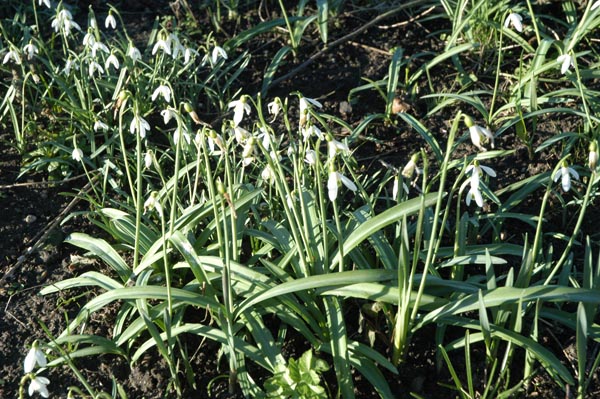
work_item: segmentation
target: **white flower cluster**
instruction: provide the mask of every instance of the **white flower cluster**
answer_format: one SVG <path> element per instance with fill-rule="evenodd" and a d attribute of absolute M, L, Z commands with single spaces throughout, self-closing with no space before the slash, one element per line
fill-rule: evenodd
<path fill-rule="evenodd" d="M 35 373 L 34 372 L 36 365 L 42 368 L 46 367 L 47 363 L 46 357 L 43 351 L 39 347 L 39 343 L 35 341 L 25 358 L 24 363 L 24 373 L 30 375 L 31 381 L 28 390 L 29 395 L 32 396 L 37 392 L 44 398 L 49 398 L 49 392 L 47 387 L 50 383 L 48 378 L 38 375 L 39 371 Z"/>

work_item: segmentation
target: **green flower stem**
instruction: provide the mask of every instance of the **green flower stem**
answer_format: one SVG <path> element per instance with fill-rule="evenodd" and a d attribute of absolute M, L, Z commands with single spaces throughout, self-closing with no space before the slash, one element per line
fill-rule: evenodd
<path fill-rule="evenodd" d="M 139 132 L 136 132 L 136 188 L 135 195 L 131 196 L 136 199 L 134 205 L 136 210 L 135 231 L 134 251 L 133 260 L 134 264 L 132 270 L 136 270 L 139 263 L 139 246 L 141 219 L 143 210 L 142 191 L 142 186 L 143 182 L 142 177 L 142 149 L 141 138 Z"/>
<path fill-rule="evenodd" d="M 295 36 L 284 5 L 282 0 L 279 0 L 279 4 L 281 9 L 284 20 L 285 20 L 289 35 L 291 47 L 292 47 L 294 54 L 296 54 L 297 48 L 297 44 L 295 40 Z"/>
<path fill-rule="evenodd" d="M 493 119 L 493 112 L 497 94 L 498 92 L 499 79 L 503 52 L 502 53 L 503 35 L 503 29 L 501 25 L 500 30 L 500 34 L 498 46 L 498 53 L 496 69 L 495 74 L 495 79 L 492 97 L 488 117 L 486 121 L 489 127 L 492 117 Z"/>
<path fill-rule="evenodd" d="M 302 234 L 302 230 L 298 227 L 302 225 L 301 220 L 298 214 L 297 207 L 292 205 L 291 208 L 288 204 L 287 197 L 293 199 L 292 193 L 287 184 L 284 171 L 281 164 L 278 160 L 271 157 L 259 141 L 257 144 L 265 156 L 267 162 L 273 171 L 276 172 L 275 185 L 278 193 L 281 199 L 281 203 L 286 215 L 294 241 L 298 246 L 300 269 L 296 271 L 299 277 L 307 277 L 310 275 L 306 257 L 304 255 L 309 253 L 308 249 L 310 246 L 306 237 Z"/>
<path fill-rule="evenodd" d="M 539 47 L 539 44 L 540 46 L 542 40 L 541 37 L 534 12 L 531 4 L 531 0 L 527 0 L 527 5 L 530 15 L 537 41 Z"/>
<path fill-rule="evenodd" d="M 452 149 L 455 137 L 462 114 L 459 112 L 455 118 L 448 139 L 446 153 L 441 168 L 441 175 L 438 194 L 438 199 L 436 205 L 431 233 L 428 244 L 427 254 L 421 280 L 410 320 L 413 321 L 416 319 L 419 308 L 420 300 L 423 296 L 428 273 L 432 270 L 432 265 L 435 260 L 435 253 L 434 249 L 437 241 L 437 228 L 439 220 L 442 203 L 447 176 L 449 160 L 453 152 Z M 426 172 L 424 169 L 424 175 Z"/>
<path fill-rule="evenodd" d="M 137 198 L 135 190 L 127 156 L 127 150 L 125 144 L 124 134 L 123 129 L 123 120 L 124 106 L 122 106 L 119 111 L 118 125 L 120 142 L 121 152 L 123 156 L 123 160 L 128 183 L 131 194 L 131 198 L 134 200 L 133 204 L 137 209 Z"/>
<path fill-rule="evenodd" d="M 544 282 L 544 285 L 548 285 L 563 265 L 567 259 L 570 252 L 573 244 L 580 231 L 582 222 L 583 222 L 586 212 L 587 207 L 589 203 L 590 198 L 592 189 L 595 183 L 596 177 L 596 172 L 592 171 L 588 184 L 586 192 L 581 206 L 580 211 L 575 227 L 563 252 L 560 259 L 556 264 L 551 272 Z"/>
<path fill-rule="evenodd" d="M 206 130 L 203 130 L 201 134 L 200 146 L 203 154 L 206 174 L 206 180 L 212 205 L 215 222 L 215 228 L 219 245 L 219 255 L 224 261 L 224 265 L 221 278 L 222 282 L 224 315 L 220 315 L 221 322 L 225 325 L 229 349 L 230 375 L 229 387 L 230 391 L 234 389 L 237 361 L 235 354 L 235 348 L 233 328 L 233 321 L 231 318 L 233 311 L 233 307 L 231 303 L 231 294 L 229 254 L 229 249 L 226 234 L 227 229 L 225 219 L 226 210 L 224 204 L 224 199 L 222 194 L 217 192 L 215 185 L 215 177 L 212 171 L 210 158 L 206 146 Z M 223 226 L 219 223 L 220 217 L 220 212 L 223 216 Z M 228 151 L 225 149 L 222 156 L 228 157 Z M 219 197 L 219 203 L 216 202 Z"/>
<path fill-rule="evenodd" d="M 517 279 L 516 286 L 519 287 L 528 287 L 530 282 L 536 260 L 540 249 L 542 237 L 542 230 L 543 218 L 548 200 L 552 191 L 552 175 L 555 171 L 550 174 L 549 179 L 539 212 L 538 218 L 538 222 L 536 226 L 536 232 L 531 252 L 531 256 L 529 261 L 525 262 L 525 269 L 522 274 L 520 273 Z"/>

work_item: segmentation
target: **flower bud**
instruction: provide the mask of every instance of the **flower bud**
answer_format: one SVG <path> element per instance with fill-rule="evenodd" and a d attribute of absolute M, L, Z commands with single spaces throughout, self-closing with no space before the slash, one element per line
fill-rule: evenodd
<path fill-rule="evenodd" d="M 589 148 L 589 155 L 588 166 L 593 172 L 596 168 L 597 163 L 599 158 L 597 141 L 595 140 L 594 140 L 590 143 Z"/>

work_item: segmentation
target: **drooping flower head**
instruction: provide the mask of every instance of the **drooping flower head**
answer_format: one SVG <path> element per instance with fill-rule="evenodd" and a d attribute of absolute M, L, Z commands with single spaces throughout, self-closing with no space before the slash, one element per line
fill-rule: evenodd
<path fill-rule="evenodd" d="M 464 119 L 465 124 L 469 130 L 470 137 L 473 144 L 481 151 L 486 151 L 485 144 L 489 143 L 491 148 L 494 148 L 494 137 L 491 131 L 483 126 L 475 125 L 471 117 L 465 114 Z"/>
<path fill-rule="evenodd" d="M 328 192 L 328 196 L 331 202 L 335 201 L 338 195 L 339 184 L 343 184 L 346 187 L 353 192 L 357 191 L 357 187 L 355 183 L 345 176 L 336 170 L 332 163 L 330 166 L 330 170 L 327 184 Z"/>
<path fill-rule="evenodd" d="M 231 101 L 228 105 L 229 108 L 233 108 L 234 114 L 234 119 L 233 117 L 234 124 L 234 128 L 240 125 L 244 115 L 244 111 L 248 116 L 251 112 L 251 108 L 247 101 L 247 97 L 244 95 L 238 100 Z"/>
<path fill-rule="evenodd" d="M 112 10 L 109 10 L 109 13 L 105 20 L 105 28 L 112 28 L 113 30 L 116 29 L 116 20 L 112 12 Z"/>
<path fill-rule="evenodd" d="M 466 173 L 470 175 L 469 179 L 464 182 L 461 186 L 459 191 L 462 192 L 467 185 L 470 185 L 470 188 L 465 198 L 465 201 L 468 207 L 473 199 L 479 207 L 483 207 L 483 198 L 480 187 L 480 179 L 485 173 L 491 177 L 496 177 L 496 173 L 493 169 L 483 165 L 479 165 L 478 161 L 474 161 L 474 163 L 470 165 L 466 168 Z"/>
<path fill-rule="evenodd" d="M 599 158 L 598 149 L 598 145 L 596 140 L 592 140 L 589 146 L 589 153 L 588 164 L 589 168 L 593 171 L 595 171 L 597 163 Z"/>
<path fill-rule="evenodd" d="M 50 383 L 49 379 L 45 377 L 39 376 L 35 376 L 31 381 L 28 390 L 29 396 L 33 396 L 37 391 L 43 398 L 49 398 L 49 393 L 47 387 Z"/>
<path fill-rule="evenodd" d="M 29 373 L 33 371 L 37 363 L 40 367 L 45 367 L 47 363 L 46 357 L 43 351 L 39 347 L 38 341 L 35 341 L 32 346 L 25 358 L 24 363 L 24 372 Z"/>
<path fill-rule="evenodd" d="M 511 25 L 520 33 L 523 31 L 523 27 L 522 22 L 523 19 L 521 15 L 517 13 L 511 12 L 506 18 L 504 22 L 504 27 L 507 28 Z"/>
<path fill-rule="evenodd" d="M 570 68 L 570 67 L 574 66 L 574 62 L 572 56 L 569 54 L 563 54 L 558 57 L 557 57 L 556 61 L 561 65 L 561 72 L 563 75 L 567 73 Z"/>
<path fill-rule="evenodd" d="M 227 60 L 228 58 L 227 52 L 221 47 L 217 45 L 213 49 L 211 55 L 211 61 L 214 66 L 217 63 L 220 58 Z"/>
<path fill-rule="evenodd" d="M 579 179 L 579 174 L 572 167 L 568 166 L 567 162 L 563 161 L 559 169 L 554 173 L 553 178 L 555 182 L 561 177 L 561 185 L 564 192 L 568 192 L 571 187 L 571 177 L 577 180 Z"/>
<path fill-rule="evenodd" d="M 170 102 L 171 98 L 171 90 L 168 86 L 160 84 L 154 91 L 150 99 L 154 102 L 158 96 L 159 95 L 168 103 Z"/>
<path fill-rule="evenodd" d="M 299 118 L 301 127 L 305 126 L 308 120 L 309 109 L 313 106 L 320 108 L 322 108 L 322 104 L 318 101 L 314 99 L 305 97 L 300 97 L 299 102 L 299 108 L 300 114 Z"/>

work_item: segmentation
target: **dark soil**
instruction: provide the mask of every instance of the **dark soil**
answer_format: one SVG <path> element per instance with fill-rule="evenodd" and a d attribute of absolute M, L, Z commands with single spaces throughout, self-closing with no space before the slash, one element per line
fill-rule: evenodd
<path fill-rule="evenodd" d="M 87 270 L 102 270 L 102 264 L 78 264 L 77 251 L 61 242 L 72 231 L 86 231 L 99 234 L 84 217 L 64 218 L 74 210 L 85 210 L 85 202 L 74 200 L 73 195 L 84 188 L 87 179 L 74 178 L 65 182 L 50 182 L 44 174 L 29 175 L 17 180 L 22 164 L 9 131 L 0 134 L 0 235 L 0 277 L 0 398 L 17 398 L 19 380 L 23 374 L 22 364 L 28 348 L 35 339 L 48 340 L 39 325 L 44 324 L 53 336 L 57 336 L 77 313 L 80 306 L 97 293 L 92 290 L 81 291 L 77 297 L 60 295 L 39 296 L 38 292 L 43 286 L 78 275 Z M 318 98 L 325 105 L 325 112 L 343 117 L 350 125 L 357 125 L 367 114 L 384 112 L 385 102 L 374 92 L 363 92 L 349 103 L 348 92 L 366 82 L 362 78 L 377 80 L 386 76 L 392 48 L 404 46 L 406 56 L 426 51 L 440 51 L 444 46 L 437 33 L 445 27 L 425 20 L 407 24 L 409 16 L 401 12 L 332 48 L 299 72 L 270 89 L 269 96 L 285 96 L 296 89 L 308 97 Z M 77 367 L 95 388 L 110 392 L 113 379 L 125 387 L 129 398 L 159 398 L 170 392 L 167 366 L 155 352 L 151 352 L 131 367 L 125 359 L 115 356 L 106 356 L 76 360 Z M 398 398 L 408 397 L 410 391 L 431 399 L 457 397 L 456 393 L 442 385 L 453 385 L 445 366 L 437 363 L 434 330 L 424 329 L 411 343 L 406 363 L 401 366 L 399 375 L 386 374 Z M 399 168 L 424 144 L 416 134 L 399 121 L 395 124 L 375 125 L 358 139 L 356 156 L 366 173 L 382 167 L 376 160 L 382 159 Z M 227 366 L 219 363 L 216 345 L 191 339 L 187 343 L 194 369 L 196 387 L 185 387 L 184 398 L 231 398 L 240 396 L 227 394 Z M 516 140 L 511 131 L 497 141 L 500 148 L 516 148 L 516 152 L 493 167 L 504 172 L 495 189 L 540 172 L 550 170 L 559 158 L 556 153 L 529 160 L 526 148 Z M 273 54 L 282 44 L 280 37 L 256 38 L 249 47 L 254 59 L 242 80 L 247 83 L 244 92 L 251 94 L 261 89 L 260 79 Z M 115 4 L 142 39 L 156 16 L 170 12 L 167 1 L 131 1 Z M 397 93 L 409 107 L 408 112 L 426 123 L 430 130 L 438 133 L 438 140 L 443 143 L 455 108 L 425 120 L 429 104 L 418 96 L 428 94 L 425 84 L 416 99 Z M 359 28 L 378 15 L 374 12 L 355 13 L 350 10 L 338 18 L 331 42 Z M 50 368 L 48 375 L 52 397 L 65 397 L 68 386 L 81 386 L 69 368 Z M 572 331 L 556 331 L 555 326 L 541 326 L 544 342 L 557 353 L 566 352 L 572 345 Z M 563 398 L 566 394 L 541 372 L 532 383 L 526 397 Z M 303 45 L 302 55 L 285 67 L 277 76 L 291 72 L 323 47 L 314 31 Z M 108 336 L 116 308 L 92 316 L 85 332 Z M 444 91 L 457 77 L 441 67 L 432 74 L 435 86 Z M 521 243 L 524 233 L 532 231 L 527 225 L 512 224 L 506 227 L 506 239 Z M 258 15 L 251 15 L 252 21 L 244 20 L 226 27 L 219 33 L 224 40 L 257 21 Z M 378 398 L 363 377 L 356 374 L 357 398 Z M 295 358 L 305 352 L 304 341 L 292 339 L 285 351 Z M 563 222 L 561 213 L 557 210 L 554 220 L 556 231 L 570 231 L 573 222 Z M 598 214 L 590 216 L 584 227 L 584 234 L 594 234 Z M 536 141 L 543 141 L 546 127 L 548 135 L 554 134 L 553 126 L 540 124 Z M 92 3 L 98 15 L 106 11 L 102 2 L 79 2 L 82 10 Z M 534 199 L 522 205 L 524 213 L 537 207 L 540 202 Z M 600 397 L 600 388 L 595 379 L 588 397 Z M 202 10 L 195 10 L 197 19 L 208 24 Z M 456 366 L 462 363 L 460 354 L 452 354 Z M 573 357 L 560 355 L 571 368 Z M 382 340 L 377 340 L 378 349 L 385 352 Z M 479 388 L 485 376 L 475 376 Z M 327 381 L 335 381 L 335 376 L 327 374 Z M 571 128 L 566 120 L 563 129 Z M 262 13 L 274 13 L 275 8 Z M 492 82 L 478 82 L 484 86 Z"/>

